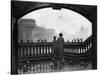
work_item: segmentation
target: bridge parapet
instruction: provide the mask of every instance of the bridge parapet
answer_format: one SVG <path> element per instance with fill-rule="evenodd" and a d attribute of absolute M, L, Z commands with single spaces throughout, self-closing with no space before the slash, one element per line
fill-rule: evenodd
<path fill-rule="evenodd" d="M 47 58 L 51 57 L 51 59 L 54 55 L 55 54 L 53 48 L 53 43 L 51 42 L 29 42 L 29 41 L 25 43 L 26 42 L 20 41 L 22 42 L 18 43 L 18 58 L 21 59 L 30 59 L 28 58 L 36 59 Z M 92 47 L 92 37 L 89 37 L 86 41 L 82 42 L 65 42 L 64 44 L 63 55 L 65 58 L 68 57 L 77 58 L 82 57 L 80 58 L 88 57 L 90 55 Z"/>

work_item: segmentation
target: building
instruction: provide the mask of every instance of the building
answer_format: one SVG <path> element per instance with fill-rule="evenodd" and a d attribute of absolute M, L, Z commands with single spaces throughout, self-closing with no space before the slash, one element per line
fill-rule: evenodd
<path fill-rule="evenodd" d="M 18 22 L 18 41 L 23 40 L 23 41 L 32 40 L 32 32 L 34 28 L 36 25 L 36 23 L 34 19 L 20 19 Z"/>

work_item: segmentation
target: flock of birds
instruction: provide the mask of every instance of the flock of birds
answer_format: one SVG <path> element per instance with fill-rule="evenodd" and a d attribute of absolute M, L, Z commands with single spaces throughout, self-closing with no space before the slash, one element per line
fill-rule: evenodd
<path fill-rule="evenodd" d="M 64 41 L 67 42 L 83 42 L 82 38 L 78 39 L 79 38 L 75 39 L 74 39 L 70 41 L 71 40 Z M 31 40 L 23 41 L 24 40 L 19 40 L 18 43 L 23 43 L 21 42 L 28 43 L 33 43 L 35 41 Z M 45 39 L 39 39 L 35 42 L 49 42 Z"/>

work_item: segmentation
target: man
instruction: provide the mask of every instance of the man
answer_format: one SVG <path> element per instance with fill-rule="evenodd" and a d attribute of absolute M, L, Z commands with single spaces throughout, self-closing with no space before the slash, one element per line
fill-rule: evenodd
<path fill-rule="evenodd" d="M 62 57 L 64 45 L 64 40 L 63 35 L 64 34 L 60 33 L 58 39 L 57 40 L 57 44 L 59 57 L 59 61 L 60 65 L 59 69 L 61 69 L 62 63 Z"/>
<path fill-rule="evenodd" d="M 54 63 L 54 69 L 57 69 L 57 61 L 56 61 L 58 56 L 56 55 L 58 54 L 57 47 L 57 43 L 56 36 L 54 36 L 53 39 L 53 45 L 54 57 L 53 59 Z"/>
<path fill-rule="evenodd" d="M 54 57 L 56 60 L 57 56 L 57 43 L 56 36 L 54 36 L 53 39 L 53 45 Z"/>

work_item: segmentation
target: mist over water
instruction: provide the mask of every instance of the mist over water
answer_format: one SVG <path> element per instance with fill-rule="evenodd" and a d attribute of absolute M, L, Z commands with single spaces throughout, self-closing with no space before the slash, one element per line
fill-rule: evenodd
<path fill-rule="evenodd" d="M 84 42 L 88 37 L 92 35 L 92 23 L 84 17 L 81 15 L 71 10 L 67 9 L 58 10 L 54 10 L 51 8 L 45 8 L 43 9 L 37 10 L 28 14 L 21 18 L 22 19 L 31 19 L 35 20 L 36 25 L 34 27 L 32 30 L 32 33 L 29 35 L 32 35 L 32 40 L 37 41 L 35 40 L 42 39 L 46 39 L 48 41 L 52 41 L 53 37 L 53 36 L 57 36 L 57 38 L 60 32 L 63 33 L 63 36 L 66 42 L 67 40 L 72 41 L 74 39 L 78 39 L 76 38 L 80 39 L 81 37 Z"/>
<path fill-rule="evenodd" d="M 59 33 L 56 32 L 56 29 L 51 28 L 53 29 L 47 29 L 43 27 L 36 26 L 33 30 L 32 33 L 32 37 L 33 39 L 31 40 L 37 41 L 35 40 L 41 39 L 45 39 L 50 42 L 53 40 L 53 36 L 54 36 L 58 37 Z M 74 39 L 80 38 L 78 39 L 82 38 L 84 42 L 84 39 L 85 41 L 88 35 L 88 29 L 87 28 L 83 28 L 83 30 L 80 29 L 79 31 L 74 34 L 69 34 L 65 31 L 64 30 L 62 31 L 64 39 L 65 39 L 66 42 L 68 40 L 71 41 Z"/>

